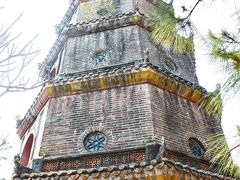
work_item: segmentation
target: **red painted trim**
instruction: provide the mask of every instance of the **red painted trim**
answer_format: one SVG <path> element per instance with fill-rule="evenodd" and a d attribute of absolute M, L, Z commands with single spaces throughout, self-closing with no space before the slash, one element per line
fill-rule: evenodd
<path fill-rule="evenodd" d="M 52 97 L 48 95 L 47 90 L 48 89 L 44 89 L 37 99 L 38 99 L 38 102 L 40 102 L 40 105 L 35 104 L 33 105 L 33 110 L 31 109 L 27 115 L 25 116 L 23 121 L 19 128 L 18 127 L 17 133 L 20 138 L 21 140 L 22 138 L 28 129 L 28 128 L 32 126 L 32 125 L 35 121 L 37 116 L 39 113 L 44 107 L 48 101 L 48 100 Z M 34 106 L 38 106 L 36 107 L 34 107 Z"/>
<path fill-rule="evenodd" d="M 28 138 L 27 142 L 26 142 L 22 153 L 21 160 L 21 164 L 26 167 L 28 166 L 29 161 L 31 153 L 33 142 L 34 137 L 32 133 Z"/>

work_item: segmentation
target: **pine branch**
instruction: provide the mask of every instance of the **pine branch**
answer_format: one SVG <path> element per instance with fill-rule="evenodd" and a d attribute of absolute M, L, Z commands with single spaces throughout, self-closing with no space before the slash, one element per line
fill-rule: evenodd
<path fill-rule="evenodd" d="M 194 6 L 190 11 L 188 15 L 184 18 L 182 19 L 186 20 L 189 19 L 193 12 L 196 8 L 198 5 L 202 0 L 198 0 L 195 4 Z"/>
<path fill-rule="evenodd" d="M 217 85 L 216 89 L 212 92 L 208 93 L 200 100 L 200 104 L 199 108 L 205 109 L 203 110 L 211 117 L 217 120 L 220 120 L 221 118 L 223 105 L 221 95 L 221 86 L 219 85 Z"/>
<path fill-rule="evenodd" d="M 237 178 L 239 178 L 240 176 L 240 167 L 235 164 L 232 159 L 231 154 L 231 152 L 233 151 L 229 150 L 228 145 L 225 139 L 225 137 L 223 133 L 219 133 L 212 135 L 209 139 L 208 145 L 209 143 L 208 154 L 209 152 L 212 156 L 211 163 L 212 161 L 212 167 L 215 167 L 219 172 L 220 173 L 227 176 L 231 176 Z M 235 149 L 240 146 L 238 143 L 232 150 Z"/>
<path fill-rule="evenodd" d="M 152 30 L 151 35 L 153 39 L 156 43 L 161 45 L 164 49 L 179 53 L 191 53 L 194 51 L 193 38 L 192 25 L 189 21 L 185 22 L 183 19 L 175 17 L 173 7 L 171 3 L 167 3 L 162 1 L 158 1 L 156 4 L 155 13 L 153 14 L 149 24 Z"/>

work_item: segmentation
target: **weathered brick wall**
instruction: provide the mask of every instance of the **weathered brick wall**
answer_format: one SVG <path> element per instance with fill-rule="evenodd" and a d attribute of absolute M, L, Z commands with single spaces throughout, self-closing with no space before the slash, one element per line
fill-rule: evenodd
<path fill-rule="evenodd" d="M 149 57 L 151 62 L 156 65 L 163 67 L 165 66 L 165 63 L 170 61 L 174 63 L 177 67 L 177 70 L 172 72 L 180 76 L 185 79 L 190 81 L 194 83 L 198 83 L 198 80 L 196 75 L 195 60 L 192 55 L 186 54 L 175 54 L 171 52 L 164 50 L 159 46 L 154 43 L 149 35 L 149 33 L 146 29 L 142 28 L 139 28 L 140 45 L 141 47 L 142 56 L 144 57 L 143 53 L 146 48 L 150 49 L 149 50 Z"/>
<path fill-rule="evenodd" d="M 127 62 L 138 59 L 141 59 L 141 55 L 139 37 L 139 26 L 129 26 L 122 28 L 91 34 L 85 35 L 77 37 L 69 38 L 67 42 L 66 53 L 64 60 L 63 65 L 62 71 L 66 73 L 72 72 L 76 72 L 104 66 L 117 64 Z M 96 63 L 95 57 L 97 52 L 104 51 L 110 56 L 106 61 L 100 63 Z"/>
<path fill-rule="evenodd" d="M 150 85 L 151 103 L 152 114 L 153 120 L 154 132 L 157 138 L 164 137 L 166 141 L 167 148 L 182 153 L 187 153 L 188 143 L 186 137 L 187 134 L 193 134 L 198 140 L 202 140 L 206 141 L 207 137 L 210 133 L 209 125 L 205 116 L 202 110 L 199 110 L 198 106 L 179 97 L 173 94 Z"/>
<path fill-rule="evenodd" d="M 187 150 L 188 144 L 186 137 L 187 134 L 192 134 L 200 140 L 206 140 L 207 136 L 210 132 L 208 128 L 207 120 L 203 112 L 194 104 L 176 96 L 173 94 L 148 84 L 131 86 L 93 92 L 70 96 L 55 98 L 50 100 L 49 108 L 40 152 L 40 156 L 46 154 L 50 156 L 61 156 L 79 154 L 79 143 L 79 138 L 84 131 L 90 127 L 96 127 L 102 125 L 112 132 L 112 142 L 108 150 L 117 150 L 138 147 L 144 145 L 143 141 L 148 139 L 153 136 L 159 139 L 164 136 L 167 146 L 170 150 L 190 155 Z"/>
<path fill-rule="evenodd" d="M 50 156 L 62 156 L 72 154 L 79 154 L 78 143 L 79 136 L 87 129 L 90 127 L 99 126 L 100 123 L 111 131 L 112 131 L 112 142 L 109 150 L 118 150 L 126 148 L 137 147 L 143 144 L 143 140 L 145 140 L 153 135 L 153 130 L 150 105 L 150 97 L 148 85 L 139 85 L 93 92 L 70 96 L 56 98 L 50 100 L 49 108 L 41 147 L 40 156 L 44 156 L 44 153 Z"/>
<path fill-rule="evenodd" d="M 175 63 L 177 67 L 177 71 L 172 72 L 194 83 L 198 83 L 195 70 L 195 60 L 189 55 L 176 55 L 172 53 L 166 52 L 162 50 L 158 46 L 154 44 L 149 35 L 148 31 L 138 26 L 129 26 L 125 27 L 91 34 L 74 37 L 68 39 L 67 43 L 66 52 L 65 56 L 63 60 L 62 72 L 69 73 L 77 72 L 101 67 L 105 67 L 109 65 L 114 65 L 133 61 L 142 59 L 145 56 L 144 51 L 149 50 L 149 58 L 152 63 L 159 66 L 163 67 L 165 63 L 171 61 Z M 95 58 L 97 52 L 102 51 L 107 53 L 109 57 L 104 62 L 97 63 Z"/>

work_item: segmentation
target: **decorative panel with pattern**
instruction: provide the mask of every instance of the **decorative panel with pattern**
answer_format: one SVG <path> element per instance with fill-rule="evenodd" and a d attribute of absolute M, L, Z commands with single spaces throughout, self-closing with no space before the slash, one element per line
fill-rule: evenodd
<path fill-rule="evenodd" d="M 104 155 L 89 156 L 76 158 L 72 158 L 61 160 L 61 159 L 43 162 L 43 171 L 49 172 L 50 171 L 66 170 L 75 169 L 89 168 L 98 167 L 102 166 L 105 167 L 112 165 L 117 165 L 130 163 L 135 162 L 140 162 L 145 160 L 145 154 L 144 150 L 140 150 L 138 151 L 126 152 L 116 153 L 102 154 Z"/>

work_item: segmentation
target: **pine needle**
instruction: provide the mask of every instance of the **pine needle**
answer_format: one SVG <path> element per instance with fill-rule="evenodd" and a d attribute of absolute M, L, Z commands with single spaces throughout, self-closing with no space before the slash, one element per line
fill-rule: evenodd
<path fill-rule="evenodd" d="M 163 49 L 172 51 L 178 53 L 192 53 L 194 50 L 193 37 L 193 33 L 189 30 L 187 29 L 191 29 L 191 23 L 187 20 L 179 18 L 174 17 L 174 11 L 173 7 L 171 3 L 167 4 L 167 3 L 160 0 L 156 4 L 156 8 L 151 20 L 149 24 L 152 29 L 151 35 L 153 39 L 156 43 L 162 45 Z M 186 38 L 185 34 L 188 34 Z"/>
<path fill-rule="evenodd" d="M 211 56 L 212 61 L 220 64 L 226 72 L 231 72 L 234 70 L 240 71 L 240 55 L 239 50 L 240 42 L 235 38 L 236 36 L 235 34 L 231 34 L 227 32 L 222 30 L 222 32 L 220 36 L 217 36 L 210 31 L 208 35 L 209 35 L 211 50 L 210 56 Z"/>
<path fill-rule="evenodd" d="M 207 93 L 204 97 L 200 102 L 200 108 L 203 108 L 208 115 L 213 118 L 219 120 L 221 119 L 222 111 L 222 105 L 221 90 L 221 86 L 219 85 L 217 85 L 216 89 L 212 92 Z"/>
<path fill-rule="evenodd" d="M 223 133 L 219 133 L 212 135 L 209 140 L 209 144 L 208 153 L 210 153 L 211 154 L 213 158 L 211 160 L 212 166 L 216 168 L 218 172 L 222 174 L 227 176 L 231 176 L 236 178 L 240 178 L 240 167 L 236 165 L 233 161 L 231 157 L 231 153 L 233 149 L 230 150 L 226 141 Z"/>
<path fill-rule="evenodd" d="M 236 34 L 227 32 L 227 31 L 222 30 L 221 34 L 220 35 L 216 35 L 209 31 L 209 37 L 211 50 L 211 54 L 210 54 L 212 62 L 216 63 L 222 67 L 222 69 L 226 74 L 228 76 L 227 79 L 223 85 L 218 91 L 219 91 L 219 98 L 216 97 L 218 96 L 215 91 L 215 98 L 213 93 L 211 97 L 210 97 L 211 96 L 207 94 L 206 98 L 207 98 L 203 105 L 203 108 L 212 116 L 216 118 L 216 117 L 220 117 L 219 115 L 219 111 L 213 108 L 214 100 L 216 105 L 219 104 L 220 106 L 220 93 L 222 98 L 223 104 L 227 103 L 230 100 L 237 95 L 239 95 L 240 89 L 240 51 L 239 53 L 240 44 L 239 39 L 238 39 Z M 210 101 L 211 98 L 213 99 Z M 208 105 L 206 104 L 211 103 Z M 216 115 L 213 114 L 216 113 Z"/>

